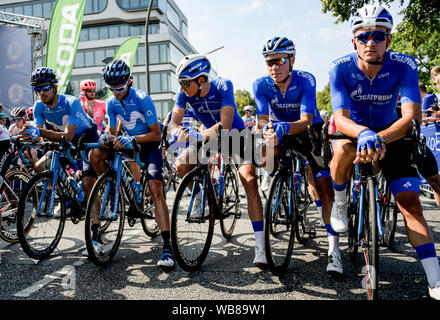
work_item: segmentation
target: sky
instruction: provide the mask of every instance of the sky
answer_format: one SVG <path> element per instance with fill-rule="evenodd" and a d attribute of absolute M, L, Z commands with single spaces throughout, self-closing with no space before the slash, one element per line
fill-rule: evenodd
<path fill-rule="evenodd" d="M 307 71 L 313 74 L 317 81 L 317 90 L 321 92 L 328 82 L 328 69 L 332 61 L 353 51 L 351 40 L 350 22 L 335 24 L 336 18 L 329 13 L 323 14 L 321 0 L 174 0 L 188 19 L 189 41 L 199 53 L 205 53 L 223 46 L 225 48 L 207 56 L 220 77 L 230 79 L 234 85 L 234 90 L 246 90 L 252 93 L 252 84 L 254 80 L 268 73 L 261 53 L 264 43 L 275 36 L 284 36 L 292 40 L 296 47 L 296 58 L 294 69 Z M 396 25 L 403 20 L 398 14 L 400 9 L 397 3 L 389 9 Z"/>

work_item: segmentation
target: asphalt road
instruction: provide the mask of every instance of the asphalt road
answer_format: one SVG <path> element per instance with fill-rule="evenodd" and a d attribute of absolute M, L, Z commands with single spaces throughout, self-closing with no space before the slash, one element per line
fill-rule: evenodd
<path fill-rule="evenodd" d="M 1 262 L 0 267 L 0 300 L 150 300 L 170 302 L 169 312 L 185 312 L 174 308 L 173 300 L 193 301 L 237 301 L 257 303 L 261 301 L 326 300 L 366 300 L 365 292 L 362 288 L 361 255 L 357 264 L 351 263 L 348 257 L 346 235 L 340 238 L 344 268 L 343 279 L 328 278 L 325 272 L 327 261 L 327 245 L 325 229 L 318 226 L 316 238 L 307 240 L 305 246 L 296 242 L 288 272 L 281 277 L 273 276 L 269 270 L 261 270 L 253 265 L 254 251 L 254 238 L 251 224 L 247 214 L 246 198 L 242 198 L 241 209 L 243 213 L 232 239 L 227 242 L 221 235 L 220 228 L 217 223 L 211 249 L 205 263 L 199 271 L 192 273 L 185 272 L 178 266 L 169 273 L 155 266 L 161 255 L 161 236 L 151 239 L 143 233 L 140 222 L 131 229 L 127 224 L 119 250 L 113 262 L 106 268 L 97 267 L 80 253 L 84 250 L 84 220 L 75 226 L 69 219 L 58 248 L 50 258 L 42 261 L 35 261 L 26 256 L 19 244 L 0 243 Z M 394 250 L 380 249 L 380 297 L 384 300 L 407 300 L 426 301 L 427 282 L 421 265 L 406 238 L 402 216 L 399 217 Z M 433 200 L 422 197 L 425 216 L 434 236 L 437 252 L 440 252 L 440 213 Z M 310 210 L 312 219 L 317 219 L 318 213 L 313 205 Z M 173 192 L 168 197 L 169 208 L 172 208 Z"/>

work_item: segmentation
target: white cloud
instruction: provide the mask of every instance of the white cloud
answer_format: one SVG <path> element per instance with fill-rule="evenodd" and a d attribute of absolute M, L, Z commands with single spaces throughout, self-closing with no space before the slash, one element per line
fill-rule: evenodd
<path fill-rule="evenodd" d="M 242 16 L 249 13 L 258 11 L 262 6 L 263 4 L 261 0 L 254 0 L 250 3 L 245 5 L 238 8 L 236 12 L 239 16 Z"/>

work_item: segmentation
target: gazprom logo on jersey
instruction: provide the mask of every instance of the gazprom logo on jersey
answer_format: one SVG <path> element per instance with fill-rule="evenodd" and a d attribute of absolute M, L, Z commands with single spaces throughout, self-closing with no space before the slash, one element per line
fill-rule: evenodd
<path fill-rule="evenodd" d="M 92 128 L 92 124 L 85 115 L 79 112 L 76 112 L 76 116 L 86 125 L 89 129 Z"/>
<path fill-rule="evenodd" d="M 367 101 L 371 103 L 380 102 L 382 102 L 390 100 L 394 97 L 393 96 L 392 94 L 385 95 L 367 94 L 362 95 L 363 90 L 361 84 L 359 84 L 357 89 L 355 91 L 351 92 L 350 96 L 354 101 L 365 102 Z"/>
<path fill-rule="evenodd" d="M 310 82 L 311 86 L 315 86 L 315 81 L 314 77 L 309 73 L 300 71 L 296 74 L 299 74 L 297 75 L 305 78 Z"/>
<path fill-rule="evenodd" d="M 349 62 L 351 59 L 351 57 L 349 56 L 347 57 L 345 57 L 337 60 L 333 62 L 330 66 L 330 72 L 337 66 L 343 63 Z"/>
<path fill-rule="evenodd" d="M 405 55 L 400 54 L 395 52 L 391 52 L 390 55 L 390 60 L 395 61 L 396 61 L 407 64 L 408 65 L 414 70 L 418 69 L 417 68 L 417 65 L 413 58 Z"/>

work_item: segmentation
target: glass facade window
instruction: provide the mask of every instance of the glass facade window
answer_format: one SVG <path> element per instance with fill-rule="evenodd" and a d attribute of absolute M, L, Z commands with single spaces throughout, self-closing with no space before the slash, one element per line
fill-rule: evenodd
<path fill-rule="evenodd" d="M 177 66 L 181 59 L 183 59 L 184 55 L 179 49 L 172 44 L 170 42 L 170 62 L 176 66 Z"/>
<path fill-rule="evenodd" d="M 80 41 L 88 41 L 108 39 L 123 37 L 143 36 L 145 32 L 145 24 L 138 24 L 134 25 L 128 24 L 112 24 L 114 25 L 98 26 L 86 26 L 81 29 L 80 37 Z M 157 34 L 163 32 L 159 23 L 158 22 L 154 22 L 149 24 L 149 34 Z"/>
<path fill-rule="evenodd" d="M 149 0 L 116 0 L 117 5 L 122 9 L 125 10 L 143 10 L 147 9 L 149 4 Z M 152 8 L 158 8 L 165 13 L 166 9 L 166 5 L 163 0 L 153 0 L 152 4 Z"/>
<path fill-rule="evenodd" d="M 188 38 L 188 28 L 187 24 L 183 21 L 182 22 L 182 31 L 183 35 L 187 40 Z"/>
<path fill-rule="evenodd" d="M 167 6 L 167 17 L 171 24 L 179 31 L 180 31 L 180 21 L 178 13 L 175 10 L 168 1 Z"/>
<path fill-rule="evenodd" d="M 7 5 L 0 6 L 0 11 L 30 16 L 40 17 L 50 19 L 55 1 L 56 0 L 36 0 L 31 2 L 19 3 Z M 87 0 L 85 7 L 84 14 L 93 14 L 101 12 L 106 8 L 107 4 L 107 0 Z"/>

